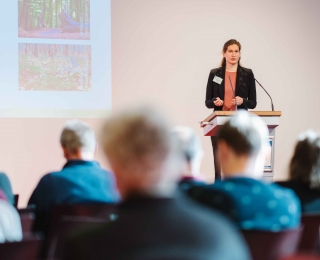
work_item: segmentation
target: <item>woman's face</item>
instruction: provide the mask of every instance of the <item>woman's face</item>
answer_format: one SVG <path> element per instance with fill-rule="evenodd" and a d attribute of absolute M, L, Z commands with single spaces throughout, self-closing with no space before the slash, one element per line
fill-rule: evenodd
<path fill-rule="evenodd" d="M 241 56 L 241 51 L 240 53 L 238 45 L 234 44 L 233 44 L 229 46 L 228 47 L 226 51 L 223 55 L 225 57 L 226 61 L 227 64 L 231 64 L 233 65 L 238 63 Z"/>

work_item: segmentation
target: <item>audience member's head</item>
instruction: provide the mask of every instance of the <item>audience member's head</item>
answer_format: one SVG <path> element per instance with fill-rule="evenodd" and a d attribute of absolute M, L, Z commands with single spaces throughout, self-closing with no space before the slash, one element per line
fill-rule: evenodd
<path fill-rule="evenodd" d="M 7 241 L 9 242 L 20 241 L 22 240 L 22 230 L 21 226 L 20 217 L 16 209 L 11 205 L 7 202 L 3 200 L 0 200 L 0 243 L 3 243 Z"/>
<path fill-rule="evenodd" d="M 177 135 L 179 139 L 181 142 L 182 150 L 185 161 L 187 165 L 187 169 L 185 173 L 184 174 L 185 176 L 196 177 L 200 174 L 200 167 L 203 156 L 203 152 L 200 140 L 198 136 L 196 134 L 191 128 L 182 126 L 178 126 L 173 128 L 172 133 L 173 131 L 173 134 Z"/>
<path fill-rule="evenodd" d="M 65 125 L 61 134 L 60 141 L 61 145 L 63 149 L 65 158 L 68 160 L 78 159 L 87 160 L 93 160 L 95 152 L 96 146 L 96 140 L 94 132 L 87 124 L 78 120 L 69 120 Z"/>
<path fill-rule="evenodd" d="M 176 181 L 180 178 L 181 167 L 184 165 L 180 146 L 176 137 L 172 135 L 170 128 L 167 122 L 160 113 L 149 107 L 142 107 L 140 108 L 131 108 L 120 113 L 110 118 L 106 123 L 103 130 L 103 144 L 105 153 L 116 178 L 119 191 L 123 198 L 127 197 L 132 193 L 144 193 L 156 196 L 170 196 L 174 190 L 176 185 Z"/>
<path fill-rule="evenodd" d="M 320 135 L 313 131 L 309 130 L 301 134 L 295 147 L 294 153 L 292 158 L 290 162 L 289 171 L 290 176 L 291 180 L 301 182 L 307 185 L 311 188 L 315 188 L 320 189 Z"/>
<path fill-rule="evenodd" d="M 221 126 L 218 135 L 218 144 L 221 163 L 222 171 L 225 176 L 240 175 L 244 175 L 257 178 L 262 176 L 264 164 L 269 145 L 268 142 L 268 131 L 267 127 L 261 118 L 246 111 L 242 110 L 235 113 L 228 122 Z"/>

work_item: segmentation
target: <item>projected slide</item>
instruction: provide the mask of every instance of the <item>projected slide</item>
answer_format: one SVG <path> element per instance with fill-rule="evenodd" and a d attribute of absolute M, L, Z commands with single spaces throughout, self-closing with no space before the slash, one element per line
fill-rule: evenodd
<path fill-rule="evenodd" d="M 18 0 L 18 24 L 19 28 L 18 33 L 18 37 L 31 38 L 62 39 L 90 39 L 90 0 Z"/>
<path fill-rule="evenodd" d="M 3 13 L 0 17 L 0 22 L 3 26 L 0 35 L 0 117 L 14 118 L 91 118 L 104 117 L 110 113 L 112 107 L 111 68 L 111 8 L 110 0 L 8 0 Z"/>
<path fill-rule="evenodd" d="M 19 90 L 44 90 L 67 91 L 91 91 L 91 47 L 87 45 L 38 44 L 30 43 L 19 44 Z"/>

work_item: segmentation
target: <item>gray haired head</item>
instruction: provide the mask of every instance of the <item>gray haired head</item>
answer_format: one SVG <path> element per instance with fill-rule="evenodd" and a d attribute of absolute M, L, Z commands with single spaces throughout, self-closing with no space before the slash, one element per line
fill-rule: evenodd
<path fill-rule="evenodd" d="M 132 169 L 133 165 L 143 167 L 158 168 L 177 148 L 177 143 L 175 138 L 171 134 L 169 125 L 165 117 L 154 108 L 146 106 L 135 107 L 121 111 L 108 119 L 104 127 L 102 137 L 104 149 L 109 159 L 114 159 L 120 162 L 126 162 L 125 164 L 121 163 L 123 167 L 128 166 Z"/>
<path fill-rule="evenodd" d="M 61 134 L 60 141 L 61 145 L 71 153 L 74 154 L 79 150 L 81 150 L 81 152 L 94 154 L 96 146 L 96 140 L 94 131 L 89 127 L 87 123 L 77 120 L 71 120 L 66 122 Z"/>
<path fill-rule="evenodd" d="M 172 129 L 173 134 L 175 134 L 179 139 L 181 143 L 181 148 L 185 161 L 190 165 L 192 173 L 197 175 L 200 171 L 200 166 L 203 155 L 203 151 L 200 140 L 198 136 L 191 128 L 183 126 L 177 126 Z"/>
<path fill-rule="evenodd" d="M 181 140 L 182 150 L 184 154 L 184 156 L 187 162 L 190 162 L 198 157 L 202 157 L 203 153 L 201 143 L 199 138 L 196 134 L 191 128 L 183 126 L 178 126 L 173 128 L 172 132 L 177 135 L 180 140 Z"/>
<path fill-rule="evenodd" d="M 113 115 L 105 123 L 102 134 L 102 141 L 104 150 L 108 161 L 117 179 L 117 185 L 122 197 L 126 197 L 130 192 L 135 191 L 151 193 L 154 195 L 169 195 L 174 191 L 177 181 L 180 177 L 181 170 L 184 165 L 181 151 L 180 142 L 172 135 L 170 126 L 164 116 L 152 107 L 146 106 L 141 107 L 131 107 Z"/>

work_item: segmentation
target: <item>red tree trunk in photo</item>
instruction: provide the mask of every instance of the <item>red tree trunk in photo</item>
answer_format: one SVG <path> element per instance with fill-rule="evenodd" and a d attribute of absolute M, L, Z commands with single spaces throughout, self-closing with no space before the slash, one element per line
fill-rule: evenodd
<path fill-rule="evenodd" d="M 23 5 L 23 1 L 19 1 L 18 4 L 18 27 L 21 27 L 22 25 L 22 19 L 23 15 L 22 17 Z"/>
<path fill-rule="evenodd" d="M 49 0 L 49 9 L 48 13 L 49 19 L 49 28 L 51 28 L 53 27 L 52 24 L 53 26 L 52 21 L 53 23 L 52 19 L 53 21 L 52 16 L 53 18 L 52 11 L 52 1 L 54 0 Z"/>
<path fill-rule="evenodd" d="M 30 4 L 29 7 L 29 15 L 28 24 L 28 28 L 31 29 L 33 28 L 34 16 L 34 12 L 33 8 L 34 10 L 33 6 L 32 9 Z"/>
<path fill-rule="evenodd" d="M 22 15 L 22 23 L 21 21 L 22 27 L 23 29 L 28 30 L 29 28 L 29 20 L 30 4 L 30 0 L 24 0 L 23 4 Z"/>
<path fill-rule="evenodd" d="M 48 0 L 45 0 L 45 7 L 44 14 L 45 12 L 44 17 L 44 24 L 47 29 L 49 25 L 49 17 L 48 10 L 49 4 Z"/>
<path fill-rule="evenodd" d="M 34 57 L 38 57 L 38 44 L 34 44 L 33 53 Z"/>
<path fill-rule="evenodd" d="M 43 3 L 44 3 L 43 8 L 43 15 L 42 13 L 43 17 L 42 15 L 43 19 L 42 17 L 42 22 L 41 26 L 44 27 L 46 27 L 46 19 L 45 21 L 46 13 L 46 0 L 44 0 Z"/>

